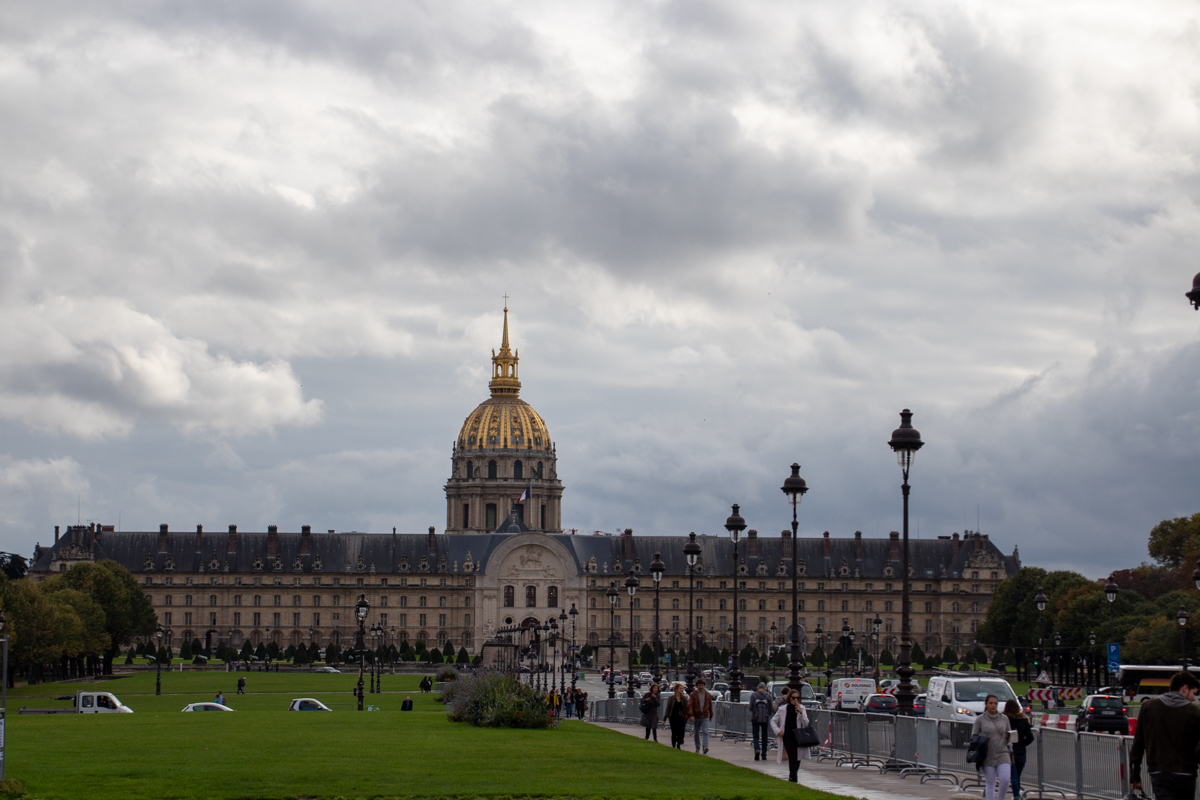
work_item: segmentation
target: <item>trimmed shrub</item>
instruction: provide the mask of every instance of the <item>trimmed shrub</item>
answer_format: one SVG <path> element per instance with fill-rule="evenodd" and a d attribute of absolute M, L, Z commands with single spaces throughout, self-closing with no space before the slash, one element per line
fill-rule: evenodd
<path fill-rule="evenodd" d="M 514 676 L 495 673 L 479 676 L 464 676 L 453 682 L 446 690 L 443 696 L 447 706 L 449 720 L 457 722 L 467 722 L 478 727 L 547 728 L 553 726 L 554 720 L 546 703 L 533 689 Z"/>

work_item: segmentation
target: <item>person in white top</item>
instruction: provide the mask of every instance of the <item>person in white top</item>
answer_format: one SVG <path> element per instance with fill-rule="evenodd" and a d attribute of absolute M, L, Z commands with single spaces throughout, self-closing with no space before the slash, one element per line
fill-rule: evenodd
<path fill-rule="evenodd" d="M 789 765 L 789 782 L 797 782 L 797 775 L 800 759 L 810 759 L 809 748 L 798 748 L 795 736 L 797 730 L 810 724 L 805 710 L 800 702 L 800 692 L 790 688 L 770 722 L 772 732 L 779 741 L 779 749 L 777 753 L 777 763 L 782 762 L 782 754 L 786 752 Z"/>

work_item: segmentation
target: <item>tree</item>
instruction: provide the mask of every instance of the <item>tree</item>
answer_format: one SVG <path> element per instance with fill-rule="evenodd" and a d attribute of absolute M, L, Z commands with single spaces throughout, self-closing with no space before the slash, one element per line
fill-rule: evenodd
<path fill-rule="evenodd" d="M 879 660 L 881 665 L 891 666 L 894 665 L 894 658 L 890 650 L 885 648 L 881 653 Z"/>
<path fill-rule="evenodd" d="M 810 657 L 810 661 L 813 666 L 820 668 L 825 666 L 827 659 L 822 647 L 819 644 L 813 651 Z"/>
<path fill-rule="evenodd" d="M 470 657 L 465 647 L 461 647 L 457 654 L 456 661 L 457 664 L 466 664 L 470 663 Z"/>
<path fill-rule="evenodd" d="M 443 662 L 443 657 L 441 651 L 435 648 L 427 653 L 428 662 L 431 664 L 439 664 Z"/>
<path fill-rule="evenodd" d="M 941 657 L 942 662 L 948 665 L 952 665 L 958 663 L 958 657 L 954 650 L 948 645 L 944 649 L 943 653 Z"/>
<path fill-rule="evenodd" d="M 191 643 L 191 650 L 194 655 L 208 655 L 204 646 L 198 638 L 194 638 Z"/>
<path fill-rule="evenodd" d="M 179 655 L 181 660 L 188 661 L 192 660 L 192 652 L 191 643 L 185 640 L 181 645 Z"/>
<path fill-rule="evenodd" d="M 644 643 L 639 651 L 638 658 L 639 662 L 644 665 L 653 664 L 655 661 L 655 654 L 653 649 L 649 643 Z"/>
<path fill-rule="evenodd" d="M 308 650 L 302 641 L 298 646 L 296 646 L 292 654 L 292 661 L 294 665 L 302 666 L 309 663 L 309 657 Z"/>
<path fill-rule="evenodd" d="M 1088 580 L 1077 573 L 1066 571 L 1048 572 L 1036 567 L 1023 567 L 1016 575 L 1001 582 L 998 586 L 978 635 L 980 640 L 992 646 L 1015 647 L 1034 647 L 1037 643 L 1039 627 L 1039 612 L 1034 601 L 1040 586 L 1048 599 L 1044 617 L 1044 630 L 1046 635 L 1053 631 L 1059 609 L 1058 603 L 1073 589 L 1091 584 Z"/>
<path fill-rule="evenodd" d="M 172 659 L 172 653 L 170 647 L 163 645 L 157 651 L 156 659 L 165 666 L 170 666 Z"/>
<path fill-rule="evenodd" d="M 1185 555 L 1191 552 L 1200 550 L 1200 512 L 1188 517 L 1181 517 L 1169 520 L 1163 520 L 1154 527 L 1149 534 L 1148 547 L 1149 555 L 1158 563 L 1171 569 L 1176 569 L 1183 565 Z"/>
<path fill-rule="evenodd" d="M 341 651 L 339 646 L 334 643 L 330 643 L 325 650 L 325 662 L 332 666 L 340 662 L 341 655 Z"/>
<path fill-rule="evenodd" d="M 4 552 L 0 552 L 0 571 L 10 580 L 19 580 L 25 577 L 28 571 L 28 563 L 24 557 L 18 554 Z"/>
<path fill-rule="evenodd" d="M 251 657 L 254 653 L 254 649 L 249 640 L 246 638 L 240 651 L 240 660 L 245 661 L 249 661 Z"/>
<path fill-rule="evenodd" d="M 925 654 L 919 644 L 914 642 L 911 649 L 911 662 L 923 664 L 925 660 Z"/>
<path fill-rule="evenodd" d="M 109 637 L 109 644 L 104 656 L 104 673 L 111 674 L 112 661 L 119 653 L 122 646 L 128 645 L 133 638 L 149 636 L 154 630 L 157 623 L 157 614 L 133 574 L 114 560 L 106 559 L 93 563 L 77 563 L 59 576 L 71 588 L 87 593 L 98 603 L 104 614 L 104 624 Z"/>

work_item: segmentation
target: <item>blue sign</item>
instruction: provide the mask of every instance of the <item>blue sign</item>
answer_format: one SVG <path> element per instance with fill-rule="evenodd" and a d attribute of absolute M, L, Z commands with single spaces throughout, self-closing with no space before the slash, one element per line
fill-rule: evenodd
<path fill-rule="evenodd" d="M 1120 647 L 1119 643 L 1107 643 L 1107 650 L 1108 671 L 1113 674 L 1119 672 L 1120 660 Z"/>
<path fill-rule="evenodd" d="M 670 664 L 671 662 L 671 657 L 669 653 L 665 654 L 664 654 L 663 658 L 665 664 Z"/>

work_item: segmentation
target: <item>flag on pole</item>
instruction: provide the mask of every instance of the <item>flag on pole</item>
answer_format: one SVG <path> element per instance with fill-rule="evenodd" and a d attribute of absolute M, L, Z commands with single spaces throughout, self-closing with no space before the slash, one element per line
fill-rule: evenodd
<path fill-rule="evenodd" d="M 516 502 L 518 504 L 520 504 L 531 497 L 530 487 L 526 487 L 526 488 Z"/>

